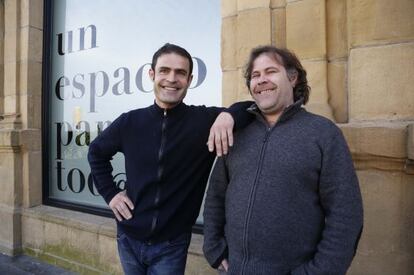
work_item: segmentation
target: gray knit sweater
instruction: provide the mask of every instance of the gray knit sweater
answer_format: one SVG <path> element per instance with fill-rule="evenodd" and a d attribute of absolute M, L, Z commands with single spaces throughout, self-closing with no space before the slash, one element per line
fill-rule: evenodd
<path fill-rule="evenodd" d="M 204 252 L 207 259 L 213 267 L 217 267 L 223 258 L 229 259 L 229 274 L 243 275 L 313 274 L 317 275 L 330 274 L 345 274 L 353 258 L 362 229 L 363 215 L 361 196 L 357 179 L 349 151 L 340 129 L 328 119 L 309 113 L 302 108 L 300 100 L 286 110 L 274 127 L 269 128 L 259 113 L 257 119 L 235 137 L 235 143 L 227 158 L 218 158 L 212 173 L 206 198 L 204 214 Z M 256 105 L 252 110 L 258 113 Z"/>

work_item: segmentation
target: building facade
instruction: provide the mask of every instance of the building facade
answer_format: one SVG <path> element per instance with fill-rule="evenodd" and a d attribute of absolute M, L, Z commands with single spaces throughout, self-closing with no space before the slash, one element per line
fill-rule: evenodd
<path fill-rule="evenodd" d="M 250 98 L 242 78 L 243 68 L 250 50 L 255 46 L 269 44 L 289 48 L 297 54 L 308 73 L 312 91 L 307 109 L 325 116 L 338 123 L 348 141 L 360 182 L 364 206 L 364 229 L 356 256 L 348 274 L 412 274 L 414 270 L 414 50 L 414 0 L 221 0 L 221 41 L 222 101 L 226 106 L 236 101 Z M 45 153 L 42 147 L 43 117 L 47 107 L 42 99 L 48 75 L 44 73 L 44 26 L 48 24 L 45 20 L 43 0 L 1 0 L 0 5 L 0 146 L 0 251 L 12 255 L 25 253 L 82 273 L 121 273 L 117 255 L 115 224 L 111 218 L 45 204 L 42 165 Z M 203 258 L 201 250 L 202 234 L 193 234 L 188 261 L 187 274 L 215 274 Z"/>

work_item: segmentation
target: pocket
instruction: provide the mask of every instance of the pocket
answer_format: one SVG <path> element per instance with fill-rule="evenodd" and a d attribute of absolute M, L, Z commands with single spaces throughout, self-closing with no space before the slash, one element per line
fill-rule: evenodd
<path fill-rule="evenodd" d="M 122 241 L 124 238 L 125 240 L 126 234 L 122 232 L 117 233 L 117 237 L 116 235 L 117 241 Z"/>
<path fill-rule="evenodd" d="M 117 227 L 116 236 L 117 241 L 120 241 L 126 238 L 126 233 L 125 233 L 123 229 L 122 231 L 121 225 L 120 227 L 118 223 Z"/>

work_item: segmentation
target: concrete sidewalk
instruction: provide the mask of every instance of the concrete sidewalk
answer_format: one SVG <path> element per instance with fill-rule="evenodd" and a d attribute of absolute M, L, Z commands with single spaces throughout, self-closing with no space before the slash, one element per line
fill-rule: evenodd
<path fill-rule="evenodd" d="M 0 253 L 0 274 L 15 275 L 23 275 L 40 274 L 44 275 L 48 274 L 71 275 L 77 274 L 55 266 L 39 261 L 38 259 L 23 255 L 13 257 Z"/>

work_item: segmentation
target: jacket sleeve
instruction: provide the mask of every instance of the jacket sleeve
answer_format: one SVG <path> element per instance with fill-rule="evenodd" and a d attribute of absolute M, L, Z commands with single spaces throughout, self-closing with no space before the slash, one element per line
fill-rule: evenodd
<path fill-rule="evenodd" d="M 225 196 L 228 183 L 228 177 L 226 168 L 224 158 L 220 157 L 216 159 L 216 161 L 210 179 L 204 207 L 204 240 L 203 251 L 206 258 L 209 263 L 213 268 L 218 268 L 222 260 L 228 257 L 228 252 L 227 243 L 224 235 L 225 215 Z"/>
<path fill-rule="evenodd" d="M 247 109 L 255 102 L 251 101 L 243 101 L 241 102 L 237 102 L 233 104 L 228 108 L 227 108 L 223 111 L 225 111 L 231 114 L 235 122 L 234 129 L 236 131 L 243 129 L 246 127 L 254 120 L 255 116 L 247 111 Z"/>
<path fill-rule="evenodd" d="M 254 119 L 255 118 L 253 114 L 250 113 L 246 110 L 255 102 L 251 101 L 240 101 L 242 102 L 237 102 L 233 104 L 229 107 L 228 108 L 218 107 L 209 107 L 208 109 L 213 122 L 216 118 L 221 112 L 226 112 L 230 113 L 233 118 L 234 122 L 234 130 L 237 131 L 243 129 L 251 123 Z"/>
<path fill-rule="evenodd" d="M 88 158 L 94 183 L 99 193 L 108 204 L 117 193 L 121 191 L 121 189 L 117 188 L 113 180 L 112 172 L 113 168 L 110 162 L 115 154 L 122 151 L 121 144 L 121 140 L 122 136 L 121 131 L 121 125 L 124 119 L 125 115 L 122 115 L 109 125 L 109 127 L 107 128 L 93 140 L 89 147 Z"/>
<path fill-rule="evenodd" d="M 335 127 L 336 131 L 334 137 L 321 148 L 322 152 L 322 165 L 320 175 L 319 189 L 320 201 L 325 213 L 325 223 L 320 242 L 318 243 L 315 255 L 311 260 L 303 264 L 292 271 L 292 275 L 319 274 L 317 275 L 330 274 L 345 274 L 351 263 L 356 251 L 363 225 L 363 212 L 361 195 L 357 177 L 353 165 L 351 155 L 344 138 L 339 128 Z"/>

